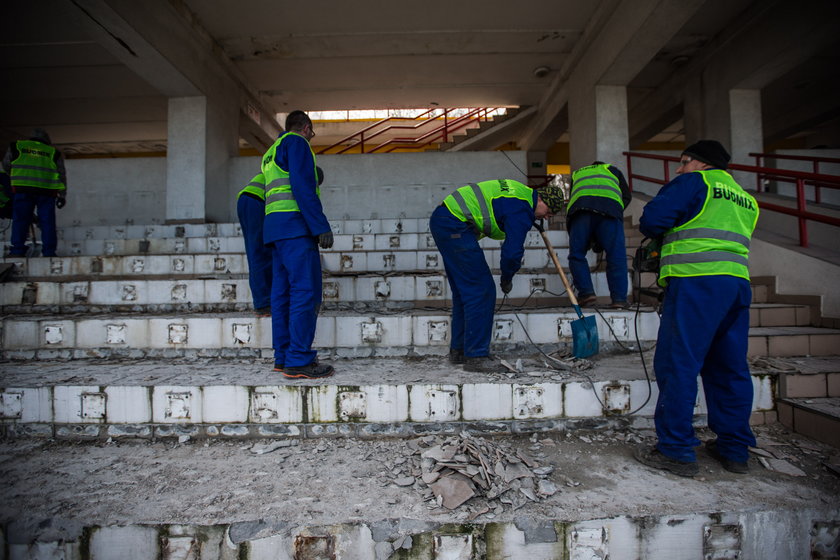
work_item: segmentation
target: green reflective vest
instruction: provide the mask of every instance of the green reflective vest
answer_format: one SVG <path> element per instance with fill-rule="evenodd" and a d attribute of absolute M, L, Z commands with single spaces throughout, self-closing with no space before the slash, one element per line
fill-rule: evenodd
<path fill-rule="evenodd" d="M 713 275 L 731 275 L 749 280 L 748 259 L 750 240 L 758 218 L 759 210 L 755 199 L 740 187 L 726 171 L 714 169 L 695 172 L 700 173 L 707 186 L 707 195 L 703 207 L 697 215 L 687 222 L 666 232 L 663 238 L 659 284 L 666 287 L 668 277 L 687 277 Z"/>
<path fill-rule="evenodd" d="M 237 198 L 241 197 L 243 194 L 248 193 L 253 195 L 261 200 L 265 201 L 266 196 L 265 193 L 265 178 L 263 173 L 259 173 L 238 193 Z"/>
<path fill-rule="evenodd" d="M 609 164 L 596 164 L 578 169 L 572 173 L 572 185 L 568 207 L 571 208 L 578 199 L 584 196 L 596 196 L 608 198 L 616 201 L 624 210 L 624 205 L 619 180 L 609 169 Z"/>
<path fill-rule="evenodd" d="M 444 203 L 451 213 L 462 221 L 472 224 L 480 238 L 487 237 L 498 240 L 503 240 L 505 235 L 496 222 L 492 203 L 494 199 L 503 197 L 516 198 L 523 200 L 533 207 L 534 202 L 533 189 L 523 184 L 513 180 L 491 180 L 482 182 L 469 184 L 460 188 L 444 199 Z"/>
<path fill-rule="evenodd" d="M 17 156 L 11 163 L 11 172 L 10 179 L 13 190 L 23 187 L 46 189 L 54 191 L 63 191 L 67 189 L 61 180 L 55 161 L 56 149 L 48 144 L 31 140 L 16 141 Z"/>
<path fill-rule="evenodd" d="M 288 171 L 280 168 L 275 161 L 276 151 L 287 136 L 298 133 L 288 132 L 279 137 L 262 158 L 262 172 L 264 176 L 265 186 L 266 215 L 276 212 L 300 212 L 299 207 L 293 196 Z M 315 155 L 309 146 L 313 157 L 313 168 L 315 167 Z M 316 185 L 316 193 L 320 198 L 320 189 Z M 317 178 L 317 171 L 313 169 L 313 173 Z"/>

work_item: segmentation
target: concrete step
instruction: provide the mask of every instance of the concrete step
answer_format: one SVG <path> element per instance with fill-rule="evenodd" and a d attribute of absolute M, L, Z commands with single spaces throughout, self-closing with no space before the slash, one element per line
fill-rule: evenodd
<path fill-rule="evenodd" d="M 759 429 L 762 451 L 784 452 L 806 475 L 797 477 L 765 468 L 753 457 L 750 475 L 730 474 L 700 450 L 701 477 L 685 479 L 651 470 L 632 459 L 631 449 L 650 432 L 617 429 L 608 435 L 586 431 L 486 438 L 495 446 L 527 453 L 548 472 L 534 477 L 557 492 L 531 500 L 515 488 L 499 498 L 474 497 L 452 510 L 438 505 L 424 482 L 398 486 L 420 469 L 420 454 L 456 434 L 373 441 L 357 438 L 292 438 L 292 445 L 261 454 L 267 442 L 187 441 L 183 443 L 157 442 L 67 443 L 44 441 L 0 441 L 4 480 L 0 493 L 0 539 L 11 559 L 46 560 L 53 558 L 135 560 L 190 558 L 206 560 L 385 560 L 392 558 L 423 560 L 549 560 L 609 558 L 613 560 L 693 560 L 699 558 L 795 559 L 838 556 L 838 480 L 821 466 L 832 452 L 819 444 L 805 444 L 779 429 Z"/>
<path fill-rule="evenodd" d="M 95 280 L 5 282 L 0 296 L 0 310 L 6 313 L 104 312 L 130 308 L 136 311 L 158 312 L 173 309 L 200 311 L 246 310 L 252 301 L 247 274 L 213 273 L 210 278 L 197 278 L 193 275 L 175 276 L 167 280 L 151 278 L 139 274 L 133 277 L 123 275 Z M 394 306 L 419 307 L 426 305 L 451 305 L 449 285 L 444 274 L 404 273 L 400 275 L 328 275 L 322 281 L 323 301 L 326 307 L 338 305 L 345 307 L 357 303 L 371 309 Z M 517 273 L 507 303 L 528 301 L 531 305 L 558 305 L 566 290 L 555 270 L 532 272 L 526 270 Z M 605 273 L 591 273 L 596 295 L 601 296 L 605 303 L 609 303 L 609 291 Z M 500 277 L 497 273 L 494 277 L 499 302 L 504 295 L 498 286 Z"/>
<path fill-rule="evenodd" d="M 330 359 L 337 373 L 324 381 L 288 380 L 272 370 L 272 360 L 196 357 L 191 360 L 152 359 L 136 360 L 18 363 L 6 365 L 0 397 L 0 426 L 8 437 L 33 436 L 92 439 L 181 436 L 231 438 L 348 435 L 363 437 L 398 436 L 435 432 L 456 433 L 464 428 L 487 434 L 627 426 L 650 428 L 658 393 L 655 381 L 649 380 L 652 352 L 646 352 L 644 366 L 639 352 L 605 353 L 588 360 L 546 358 L 532 350 L 498 352 L 514 367 L 509 373 L 481 374 L 467 372 L 440 356 L 369 359 Z M 773 392 L 775 380 L 772 375 L 757 371 L 754 377 L 753 424 L 775 421 Z M 701 384 L 694 411 L 700 420 L 707 413 Z"/>
<path fill-rule="evenodd" d="M 840 449 L 840 396 L 830 397 L 784 398 L 777 400 L 779 420 L 782 424 L 795 432 Z"/>
<path fill-rule="evenodd" d="M 788 326 L 784 327 L 756 327 L 750 329 L 749 356 L 830 356 L 837 355 L 840 348 L 840 329 L 836 329 L 802 326 Z"/>
<path fill-rule="evenodd" d="M 59 241 L 57 251 L 60 256 L 107 256 L 156 255 L 160 254 L 173 255 L 195 254 L 244 253 L 244 242 L 242 236 L 218 236 L 214 237 L 165 238 L 91 239 L 75 241 Z M 376 251 L 385 252 L 416 251 L 438 251 L 431 233 L 418 233 L 402 232 L 383 234 L 335 234 L 333 248 L 321 252 L 328 253 Z M 551 230 L 547 234 L 553 247 L 558 251 L 568 247 L 568 235 L 565 231 Z M 525 247 L 544 250 L 544 243 L 540 235 L 534 230 L 526 236 Z M 478 244 L 485 249 L 499 249 L 502 242 L 484 237 Z M 21 257 L 6 257 L 7 261 L 16 262 L 26 260 Z"/>
<path fill-rule="evenodd" d="M 811 308 L 806 305 L 802 305 L 779 303 L 753 303 L 750 308 L 750 327 L 773 327 L 796 326 L 806 326 L 810 325 L 810 314 Z"/>
<path fill-rule="evenodd" d="M 130 356 L 134 357 L 200 355 L 206 356 L 271 355 L 271 318 L 258 318 L 247 312 L 205 314 L 187 313 L 151 315 L 137 313 L 40 316 L 36 315 L 15 315 L 2 318 L 2 356 L 11 360 Z M 414 309 L 361 315 L 352 311 L 323 311 L 319 317 L 314 347 L 328 354 L 344 357 L 438 355 L 448 352 L 450 317 L 445 309 L 427 310 Z M 551 351 L 571 345 L 571 323 L 579 318 L 571 308 L 541 308 L 498 312 L 495 317 L 492 343 L 502 349 L 532 344 L 551 346 Z M 606 349 L 619 344 L 634 344 L 637 336 L 644 344 L 655 340 L 659 317 L 650 310 L 642 309 L 637 318 L 633 311 L 607 310 L 585 313 L 595 316 L 601 344 Z"/>

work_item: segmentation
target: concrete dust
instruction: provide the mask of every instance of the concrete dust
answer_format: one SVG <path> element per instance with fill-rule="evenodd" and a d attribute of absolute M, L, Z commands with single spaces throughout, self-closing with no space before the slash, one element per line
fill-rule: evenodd
<path fill-rule="evenodd" d="M 778 425 L 756 428 L 762 447 L 805 472 L 800 478 L 766 469 L 753 456 L 750 475 L 729 474 L 699 448 L 700 477 L 685 479 L 645 467 L 632 459 L 632 447 L 652 436 L 650 432 L 616 431 L 535 434 L 485 438 L 488 444 L 521 451 L 538 463 L 545 490 L 537 501 L 525 500 L 515 506 L 479 495 L 452 509 L 440 506 L 414 468 L 425 450 L 446 442 L 447 435 L 408 440 L 314 439 L 293 440 L 282 447 L 274 440 L 119 441 L 106 443 L 24 440 L 0 442 L 0 521 L 76 520 L 91 525 L 176 523 L 210 525 L 262 519 L 309 525 L 406 518 L 438 522 L 507 521 L 523 517 L 566 520 L 589 519 L 623 515 L 640 516 L 765 509 L 786 509 L 837 504 L 840 497 L 840 477 L 825 465 L 838 463 L 838 450 L 791 435 Z M 701 432 L 701 440 L 712 436 Z"/>

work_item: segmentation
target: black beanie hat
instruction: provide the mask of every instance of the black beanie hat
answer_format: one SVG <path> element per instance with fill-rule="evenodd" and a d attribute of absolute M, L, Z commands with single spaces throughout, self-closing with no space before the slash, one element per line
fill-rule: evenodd
<path fill-rule="evenodd" d="M 563 211 L 565 203 L 562 190 L 556 186 L 547 186 L 537 190 L 537 192 L 541 200 L 548 206 L 552 213 L 557 214 Z"/>
<path fill-rule="evenodd" d="M 691 145 L 683 151 L 683 154 L 705 163 L 713 167 L 725 170 L 731 158 L 729 154 L 720 142 L 713 140 L 701 140 Z"/>

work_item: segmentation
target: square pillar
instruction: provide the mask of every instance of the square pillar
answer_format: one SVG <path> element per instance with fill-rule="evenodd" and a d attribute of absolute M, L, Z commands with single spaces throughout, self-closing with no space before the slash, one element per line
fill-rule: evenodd
<path fill-rule="evenodd" d="M 622 86 L 597 85 L 578 89 L 571 93 L 569 106 L 570 157 L 573 170 L 598 160 L 613 164 L 624 171 L 626 167 L 626 159 L 622 152 L 629 150 L 629 136 L 626 88 Z"/>
<path fill-rule="evenodd" d="M 166 185 L 166 223 L 197 223 L 235 221 L 235 197 L 231 198 L 227 182 L 229 160 L 236 153 L 238 134 L 238 106 L 234 103 L 225 103 L 223 99 L 216 99 L 203 96 L 170 98 L 168 102 L 168 119 Z"/>
<path fill-rule="evenodd" d="M 754 165 L 756 161 L 748 154 L 754 152 L 758 153 L 763 152 L 763 136 L 761 94 L 760 89 L 734 89 L 729 91 L 729 102 L 731 150 L 732 162 L 741 164 Z M 743 188 L 755 189 L 755 174 L 740 172 L 733 172 L 733 177 Z"/>

